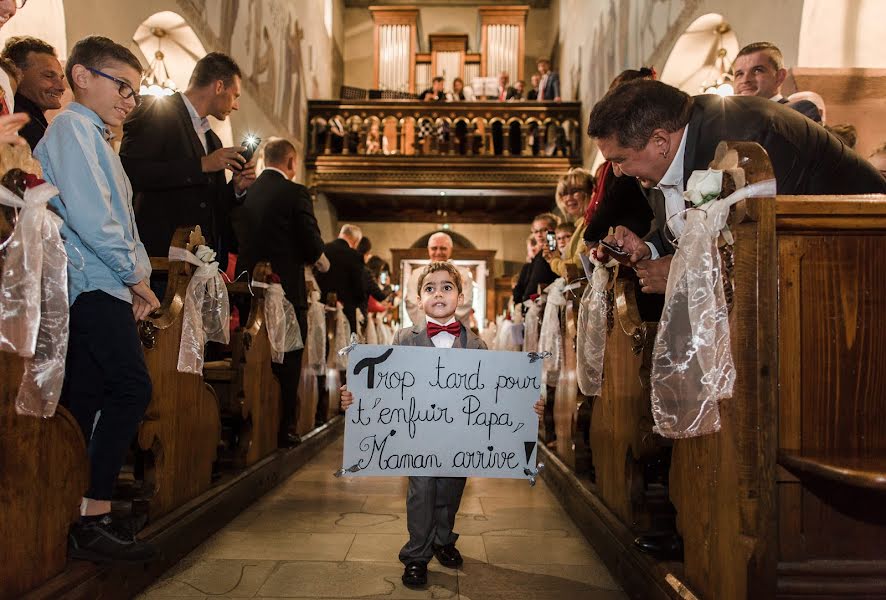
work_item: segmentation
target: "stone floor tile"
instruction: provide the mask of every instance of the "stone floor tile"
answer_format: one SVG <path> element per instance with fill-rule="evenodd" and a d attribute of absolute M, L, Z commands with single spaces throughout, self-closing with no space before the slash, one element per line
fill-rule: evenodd
<path fill-rule="evenodd" d="M 316 533 L 264 532 L 223 531 L 218 535 L 213 537 L 202 551 L 201 558 L 276 560 L 319 560 L 340 561 L 344 559 L 353 541 L 354 535 L 345 533 Z"/>
<path fill-rule="evenodd" d="M 627 600 L 627 596 L 618 590 L 599 587 L 573 577 L 573 573 L 567 571 L 548 573 L 526 568 L 509 568 L 502 565 L 472 564 L 465 565 L 459 576 L 459 590 L 460 598 L 469 600 Z"/>
<path fill-rule="evenodd" d="M 239 598 L 250 598 L 254 596 L 276 565 L 275 561 L 207 559 L 196 562 L 184 569 L 179 570 L 148 589 L 143 596 L 144 600 L 153 600 L 170 597 L 183 598 L 199 598 L 222 595 Z"/>
<path fill-rule="evenodd" d="M 491 564 L 509 564 L 586 565 L 593 565 L 602 563 L 599 558 L 584 538 L 565 538 L 561 536 L 526 536 L 520 537 L 498 536 L 483 536 L 488 560 Z"/>
<path fill-rule="evenodd" d="M 430 565 L 428 588 L 424 590 L 412 590 L 403 586 L 400 578 L 404 567 L 397 562 L 348 562 L 340 563 L 318 562 L 287 562 L 279 564 L 277 569 L 270 575 L 257 594 L 261 597 L 278 598 L 302 597 L 316 599 L 345 598 L 378 598 L 411 600 L 428 598 L 445 599 L 458 597 L 458 580 L 454 571 L 436 569 Z"/>
<path fill-rule="evenodd" d="M 400 550 L 409 538 L 404 534 L 357 534 L 353 544 L 348 553 L 346 561 L 396 561 Z M 456 545 L 466 562 L 483 562 L 487 560 L 484 542 L 481 536 L 471 536 L 461 535 Z M 437 564 L 435 560 L 431 560 L 432 564 Z"/>
<path fill-rule="evenodd" d="M 406 514 L 382 513 L 372 513 L 361 511 L 337 512 L 307 512 L 293 511 L 286 509 L 275 508 L 263 511 L 246 525 L 237 527 L 227 527 L 234 530 L 260 532 L 275 531 L 329 533 L 394 533 L 406 535 Z"/>

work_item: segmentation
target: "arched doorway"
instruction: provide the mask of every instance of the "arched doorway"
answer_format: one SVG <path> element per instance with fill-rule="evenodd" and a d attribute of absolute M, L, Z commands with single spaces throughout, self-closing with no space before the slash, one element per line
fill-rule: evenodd
<path fill-rule="evenodd" d="M 670 53 L 660 77 L 661 81 L 678 88 L 691 95 L 702 93 L 706 87 L 716 82 L 723 71 L 728 72 L 740 48 L 736 35 L 731 26 L 721 14 L 709 13 L 701 16 L 691 23 L 677 41 Z"/>
<path fill-rule="evenodd" d="M 133 36 L 133 40 L 143 55 L 143 61 L 147 66 L 156 60 L 158 51 L 162 53 L 163 61 L 170 80 L 175 84 L 175 88 L 180 92 L 185 89 L 196 62 L 206 54 L 206 50 L 193 30 L 180 14 L 170 11 L 164 11 L 153 14 L 140 24 Z M 225 146 L 233 146 L 231 120 L 219 121 L 210 116 L 211 127 L 220 138 Z"/>

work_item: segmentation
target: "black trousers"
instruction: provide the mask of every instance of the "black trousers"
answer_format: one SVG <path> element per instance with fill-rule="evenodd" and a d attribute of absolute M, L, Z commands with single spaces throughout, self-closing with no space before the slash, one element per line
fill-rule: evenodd
<path fill-rule="evenodd" d="M 92 291 L 79 295 L 70 311 L 70 335 L 61 403 L 67 407 L 79 424 L 87 444 L 90 467 L 90 485 L 84 496 L 96 500 L 111 500 L 115 483 L 128 449 L 151 399 L 152 387 L 134 317 L 131 304 L 101 291 Z"/>
<path fill-rule="evenodd" d="M 300 382 L 303 353 L 303 349 L 285 353 L 282 364 L 272 363 L 272 370 L 280 383 L 282 405 L 279 435 L 284 437 L 286 433 L 293 432 L 298 419 L 299 406 L 298 401 L 298 390 Z M 303 341 L 307 339 L 307 309 L 296 309 L 296 315 Z"/>

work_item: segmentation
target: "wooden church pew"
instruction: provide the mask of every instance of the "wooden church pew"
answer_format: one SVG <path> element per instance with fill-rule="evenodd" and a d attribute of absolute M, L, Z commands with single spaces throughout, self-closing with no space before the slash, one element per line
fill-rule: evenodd
<path fill-rule="evenodd" d="M 335 308 L 337 304 L 337 297 L 335 293 L 329 293 L 327 299 L 326 327 L 327 341 L 327 368 L 323 383 L 326 389 L 321 392 L 321 400 L 318 415 L 325 423 L 339 414 L 340 410 L 340 392 L 339 388 L 343 381 L 343 372 L 335 367 L 335 360 L 339 348 L 335 348 L 336 326 L 336 315 Z"/>
<path fill-rule="evenodd" d="M 237 447 L 233 449 L 235 467 L 245 467 L 253 464 L 276 450 L 280 416 L 280 387 L 271 369 L 271 350 L 265 320 L 265 289 L 256 287 L 250 289 L 244 282 L 228 283 L 229 297 L 240 295 L 249 298 L 249 311 L 245 324 L 231 335 L 231 358 L 207 363 L 204 368 L 204 376 L 214 387 L 221 403 L 223 411 L 235 416 L 238 421 Z M 271 264 L 265 262 L 257 264 L 252 275 L 253 281 L 265 283 L 272 272 Z"/>
<path fill-rule="evenodd" d="M 15 410 L 15 401 L 23 371 L 23 359 L 13 354 L 0 351 L 0 541 L 0 599 L 16 598 L 64 570 L 66 563 L 68 529 L 79 519 L 79 503 L 88 486 L 88 461 L 84 439 L 77 421 L 64 407 L 58 406 L 53 417 L 47 419 L 18 415 Z M 12 232 L 12 225 L 6 218 L 6 210 L 0 213 L 0 240 L 6 240 Z M 11 158 L 7 152 L 3 157 L 4 166 L 9 166 Z M 20 167 L 31 169 L 31 164 Z"/>
<path fill-rule="evenodd" d="M 185 292 L 194 267 L 184 262 L 169 262 L 164 259 L 152 259 L 152 265 L 161 269 L 168 264 L 168 286 L 161 308 L 144 323 L 140 331 L 153 387 L 152 397 L 138 434 L 138 445 L 145 453 L 144 477 L 147 488 L 155 490 L 149 501 L 149 516 L 154 520 L 199 495 L 210 487 L 212 470 L 220 435 L 219 407 L 214 392 L 201 376 L 177 372 L 177 365 L 182 329 L 182 310 Z M 170 245 L 192 249 L 204 241 L 198 229 L 179 228 Z"/>

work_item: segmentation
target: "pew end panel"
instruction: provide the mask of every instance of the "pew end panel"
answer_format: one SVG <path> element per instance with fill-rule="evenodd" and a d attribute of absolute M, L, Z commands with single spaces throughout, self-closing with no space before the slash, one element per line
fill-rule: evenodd
<path fill-rule="evenodd" d="M 182 311 L 185 294 L 193 269 L 187 262 L 168 262 L 168 286 L 161 308 L 141 324 L 140 331 L 153 387 L 152 397 L 138 434 L 138 445 L 147 455 L 145 459 L 145 481 L 147 489 L 154 489 L 149 502 L 149 516 L 154 520 L 199 495 L 210 488 L 212 469 L 221 432 L 218 403 L 214 392 L 201 376 L 177 372 L 177 365 L 182 329 Z M 181 227 L 174 236 L 171 245 L 191 249 L 204 242 L 198 227 L 193 230 Z"/>

